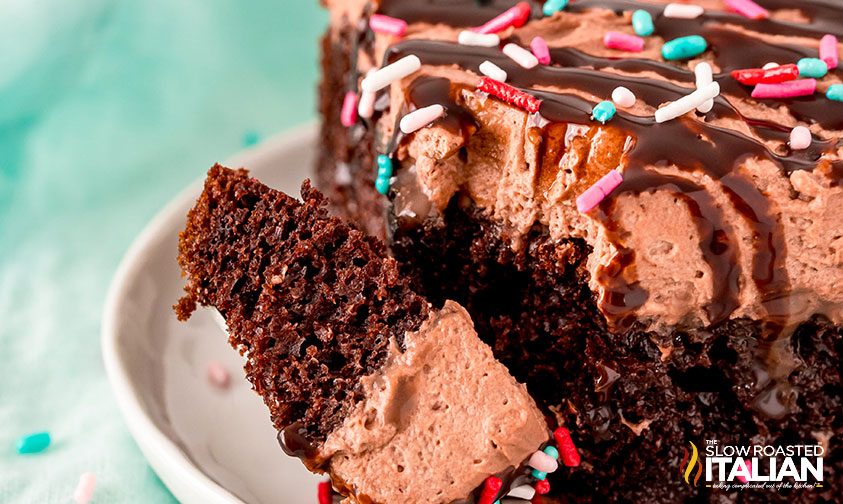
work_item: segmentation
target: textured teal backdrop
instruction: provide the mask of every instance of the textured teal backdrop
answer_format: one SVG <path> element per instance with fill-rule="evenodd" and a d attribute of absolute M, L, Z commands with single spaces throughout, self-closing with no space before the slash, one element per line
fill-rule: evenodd
<path fill-rule="evenodd" d="M 99 479 L 94 503 L 171 502 L 172 497 L 148 467 L 121 420 L 104 375 L 99 348 L 100 314 L 109 280 L 132 238 L 166 201 L 211 165 L 256 139 L 314 118 L 318 34 L 326 21 L 315 0 L 34 0 L 0 1 L 0 503 L 67 503 L 82 471 L 94 471 Z M 14 442 L 19 435 L 41 429 L 52 432 L 55 444 L 46 452 L 23 457 L 15 454 Z"/>

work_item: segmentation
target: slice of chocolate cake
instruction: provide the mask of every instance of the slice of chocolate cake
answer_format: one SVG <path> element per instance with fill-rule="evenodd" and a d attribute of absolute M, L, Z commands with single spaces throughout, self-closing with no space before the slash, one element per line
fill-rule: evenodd
<path fill-rule="evenodd" d="M 339 212 L 387 241 L 401 271 L 436 307 L 453 298 L 470 312 L 480 336 L 544 409 L 577 430 L 585 461 L 578 470 L 553 474 L 552 491 L 567 501 L 833 501 L 843 494 L 843 211 L 843 72 L 837 62 L 843 28 L 843 3 L 824 0 L 698 0 L 694 5 L 624 0 L 520 1 L 516 0 L 325 0 L 332 24 L 324 39 L 323 144 L 317 179 Z M 703 447 L 705 440 L 738 447 L 820 445 L 825 451 L 822 479 L 812 489 L 714 488 L 716 481 L 687 482 L 679 470 L 690 442 Z M 772 471 L 765 465 L 756 482 Z"/>
<path fill-rule="evenodd" d="M 468 313 L 453 301 L 436 310 L 412 289 L 410 279 L 400 274 L 395 260 L 385 257 L 382 243 L 326 214 L 323 198 L 307 182 L 302 186 L 303 203 L 261 184 L 244 171 L 215 166 L 209 171 L 203 193 L 188 216 L 186 228 L 180 237 L 179 262 L 188 280 L 185 296 L 176 307 L 180 319 L 187 319 L 198 304 L 216 308 L 226 320 L 231 345 L 246 357 L 245 374 L 267 405 L 285 451 L 302 459 L 309 469 L 329 474 L 337 491 L 357 502 L 385 503 L 474 501 L 488 503 L 528 480 L 525 462 L 557 464 L 539 451 L 550 438 L 547 422 L 522 384 L 518 384 L 477 337 Z"/>

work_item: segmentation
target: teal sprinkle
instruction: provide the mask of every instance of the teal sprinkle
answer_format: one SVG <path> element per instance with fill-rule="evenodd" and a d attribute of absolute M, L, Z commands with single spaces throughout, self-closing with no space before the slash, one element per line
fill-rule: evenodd
<path fill-rule="evenodd" d="M 543 449 L 543 452 L 547 455 L 554 459 L 558 460 L 559 457 L 559 453 L 557 449 L 553 446 L 548 445 L 548 446 Z"/>
<path fill-rule="evenodd" d="M 634 11 L 631 18 L 633 29 L 636 35 L 643 37 L 649 36 L 654 33 L 655 29 L 652 17 L 648 11 L 639 9 L 639 10 Z"/>
<path fill-rule="evenodd" d="M 375 182 L 375 186 L 377 190 L 380 194 L 385 195 L 388 193 L 390 185 L 390 177 L 377 177 Z"/>
<path fill-rule="evenodd" d="M 604 101 L 597 104 L 592 110 L 591 118 L 598 121 L 603 124 L 612 119 L 616 113 L 616 108 L 614 104 L 610 101 Z"/>
<path fill-rule="evenodd" d="M 665 43 L 662 48 L 662 55 L 664 59 L 669 61 L 686 59 L 694 57 L 701 54 L 706 50 L 708 45 L 705 39 L 698 35 L 692 35 L 677 38 Z"/>
<path fill-rule="evenodd" d="M 542 481 L 546 479 L 547 475 L 547 473 L 534 469 L 531 471 L 531 475 L 536 479 Z"/>
<path fill-rule="evenodd" d="M 244 133 L 242 137 L 242 143 L 243 147 L 251 147 L 258 144 L 260 142 L 261 138 L 260 134 L 256 131 L 250 130 Z"/>
<path fill-rule="evenodd" d="M 51 438 L 49 432 L 37 432 L 21 437 L 17 443 L 17 450 L 18 454 L 28 454 L 37 453 L 45 450 L 51 444 Z"/>
<path fill-rule="evenodd" d="M 386 155 L 382 154 L 377 157 L 377 170 L 378 177 L 389 178 L 393 175 L 393 164 L 391 158 Z"/>
<path fill-rule="evenodd" d="M 801 77 L 818 78 L 824 77 L 828 71 L 828 66 L 824 61 L 817 58 L 802 58 L 796 63 Z"/>
<path fill-rule="evenodd" d="M 543 8 L 543 14 L 546 16 L 551 16 L 555 13 L 560 11 L 566 8 L 570 0 L 549 0 L 544 3 Z"/>
<path fill-rule="evenodd" d="M 828 89 L 826 93 L 826 97 L 830 100 L 834 101 L 843 102 L 843 84 L 832 84 Z"/>

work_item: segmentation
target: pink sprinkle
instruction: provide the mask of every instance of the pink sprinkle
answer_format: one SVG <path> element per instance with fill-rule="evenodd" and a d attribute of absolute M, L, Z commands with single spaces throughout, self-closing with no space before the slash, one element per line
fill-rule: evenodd
<path fill-rule="evenodd" d="M 582 213 L 587 213 L 595 207 L 616 188 L 620 185 L 623 180 L 622 175 L 616 170 L 610 170 L 607 174 L 598 181 L 577 198 L 576 202 L 578 210 Z"/>
<path fill-rule="evenodd" d="M 358 97 L 356 93 L 352 91 L 346 93 L 343 103 L 341 113 L 341 124 L 345 127 L 353 126 L 357 121 L 357 111 Z"/>
<path fill-rule="evenodd" d="M 529 2 L 521 2 L 479 27 L 474 29 L 475 33 L 486 34 L 497 33 L 511 27 L 519 27 L 524 25 L 529 18 L 531 12 L 531 8 Z"/>
<path fill-rule="evenodd" d="M 82 474 L 73 495 L 73 501 L 77 504 L 88 504 L 92 498 L 96 484 L 96 477 L 93 473 L 87 472 Z"/>
<path fill-rule="evenodd" d="M 769 12 L 758 4 L 751 0 L 724 0 L 727 6 L 734 11 L 748 18 L 755 19 L 765 19 L 769 17 Z"/>
<path fill-rule="evenodd" d="M 752 465 L 751 461 L 745 459 L 741 459 L 744 463 L 750 474 L 752 474 Z M 747 483 L 748 480 L 744 476 L 740 475 L 736 478 L 742 483 Z"/>
<path fill-rule="evenodd" d="M 814 95 L 817 83 L 816 79 L 801 79 L 799 80 L 773 84 L 767 84 L 761 83 L 756 85 L 751 94 L 752 98 L 763 99 L 776 99 Z"/>
<path fill-rule="evenodd" d="M 392 17 L 380 14 L 372 14 L 370 17 L 369 24 L 370 28 L 375 32 L 388 34 L 400 37 L 404 36 L 407 30 L 408 26 L 406 21 Z"/>
<path fill-rule="evenodd" d="M 540 64 L 544 65 L 548 65 L 551 61 L 549 48 L 547 43 L 542 37 L 538 36 L 533 38 L 530 45 L 532 51 L 538 60 Z"/>
<path fill-rule="evenodd" d="M 643 50 L 645 42 L 643 38 L 628 34 L 612 31 L 606 33 L 603 39 L 604 44 L 607 48 L 631 52 L 639 52 Z"/>
<path fill-rule="evenodd" d="M 227 388 L 230 382 L 230 374 L 218 361 L 210 361 L 207 366 L 207 380 L 214 386 L 222 389 Z"/>
<path fill-rule="evenodd" d="M 834 35 L 828 34 L 823 36 L 820 42 L 819 51 L 820 59 L 826 63 L 829 69 L 837 68 L 838 64 L 838 40 Z"/>
<path fill-rule="evenodd" d="M 528 462 L 528 465 L 539 471 L 547 473 L 551 473 L 556 471 L 558 467 L 557 461 L 553 458 L 541 451 L 537 451 L 532 454 Z"/>

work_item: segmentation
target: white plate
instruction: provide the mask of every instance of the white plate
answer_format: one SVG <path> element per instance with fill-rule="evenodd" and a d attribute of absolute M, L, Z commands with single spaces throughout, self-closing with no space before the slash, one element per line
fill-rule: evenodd
<path fill-rule="evenodd" d="M 121 410 L 131 432 L 149 462 L 173 494 L 183 503 L 315 503 L 318 478 L 307 472 L 298 460 L 286 457 L 280 449 L 266 409 L 243 376 L 241 356 L 229 347 L 226 336 L 207 309 L 198 311 L 187 323 L 178 322 L 171 307 L 182 294 L 182 282 L 176 261 L 178 233 L 184 225 L 186 213 L 202 190 L 198 180 L 161 211 L 138 237 L 125 256 L 113 280 L 104 309 L 102 343 L 106 370 Z M 316 128 L 311 124 L 270 140 L 227 161 L 227 166 L 248 168 L 259 180 L 298 197 L 301 181 L 312 174 L 317 141 Z M 211 359 L 223 363 L 231 373 L 233 384 L 226 390 L 213 389 L 206 380 L 206 367 Z"/>

